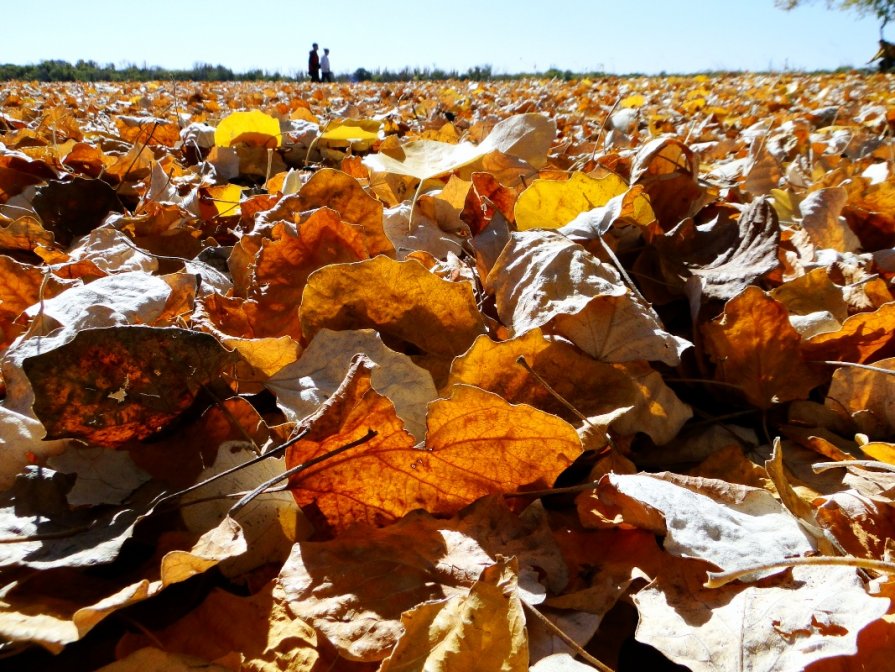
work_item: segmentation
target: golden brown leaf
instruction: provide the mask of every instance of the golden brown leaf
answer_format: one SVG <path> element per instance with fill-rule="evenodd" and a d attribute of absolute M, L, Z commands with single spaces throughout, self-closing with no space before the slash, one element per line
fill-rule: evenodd
<path fill-rule="evenodd" d="M 887 303 L 876 310 L 853 315 L 846 320 L 839 331 L 821 333 L 807 340 L 804 346 L 805 355 L 809 360 L 830 361 L 845 361 L 859 363 L 867 363 L 895 355 L 895 303 Z"/>
<path fill-rule="evenodd" d="M 326 207 L 338 212 L 342 220 L 356 228 L 364 242 L 370 255 L 387 254 L 394 251 L 392 244 L 384 234 L 382 221 L 383 215 L 383 206 L 373 197 L 367 194 L 356 179 L 338 170 L 326 168 L 318 171 L 299 190 L 300 207 L 304 210 Z"/>
<path fill-rule="evenodd" d="M 522 604 L 517 591 L 517 560 L 511 559 L 487 568 L 465 596 L 455 596 L 445 601 L 425 603 L 401 615 L 405 632 L 389 657 L 384 660 L 380 669 L 384 672 L 420 672 L 434 667 L 445 672 L 461 672 L 474 669 L 483 672 L 526 672 L 528 668 L 528 641 Z"/>
<path fill-rule="evenodd" d="M 214 589 L 200 605 L 181 618 L 170 623 L 166 627 L 143 634 L 126 634 L 118 644 L 116 652 L 119 657 L 124 657 L 144 647 L 163 644 L 166 652 L 189 655 L 208 661 L 215 661 L 235 652 L 241 660 L 241 669 L 257 672 L 310 672 L 319 658 L 316 651 L 317 637 L 312 628 L 291 614 L 287 608 L 280 588 L 271 582 L 257 593 L 247 597 L 241 597 L 220 589 Z"/>
<path fill-rule="evenodd" d="M 437 277 L 415 261 L 397 262 L 381 255 L 372 259 L 352 264 L 331 264 L 310 276 L 302 297 L 300 314 L 303 337 L 309 341 L 322 327 L 335 330 L 375 328 L 384 336 L 411 343 L 428 353 L 450 358 L 465 351 L 476 337 L 484 331 L 483 318 L 477 307 L 471 286 L 465 282 L 450 282 Z"/>

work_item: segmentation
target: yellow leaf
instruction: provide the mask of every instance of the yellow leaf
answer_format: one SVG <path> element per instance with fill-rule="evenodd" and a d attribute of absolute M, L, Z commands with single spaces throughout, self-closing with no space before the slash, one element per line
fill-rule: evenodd
<path fill-rule="evenodd" d="M 279 122 L 274 118 L 258 110 L 235 112 L 222 119 L 215 131 L 215 145 L 219 147 L 228 147 L 238 144 L 247 144 L 271 148 L 279 146 L 282 140 Z"/>
<path fill-rule="evenodd" d="M 216 208 L 218 216 L 236 216 L 240 214 L 240 202 L 243 188 L 238 185 L 229 184 L 207 187 L 204 191 Z"/>
<path fill-rule="evenodd" d="M 625 108 L 637 108 L 642 106 L 646 101 L 645 97 L 640 94 L 633 94 L 621 100 L 618 107 Z"/>
<path fill-rule="evenodd" d="M 538 179 L 520 194 L 514 209 L 517 227 L 520 231 L 535 228 L 557 229 L 570 222 L 579 214 L 604 205 L 613 197 L 624 193 L 629 188 L 623 179 L 613 173 L 608 173 L 600 178 L 594 178 L 576 171 L 568 181 Z"/>

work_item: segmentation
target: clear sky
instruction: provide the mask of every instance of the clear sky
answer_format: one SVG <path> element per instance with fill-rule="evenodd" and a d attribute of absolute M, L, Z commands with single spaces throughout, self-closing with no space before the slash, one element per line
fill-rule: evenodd
<path fill-rule="evenodd" d="M 283 0 L 201 1 L 185 0 L 0 0 L 0 63 L 28 64 L 50 59 L 187 68 L 199 62 L 224 65 L 238 72 L 256 68 L 290 74 L 304 71 L 311 42 L 330 48 L 334 72 L 353 72 L 356 68 L 400 70 L 404 66 L 464 71 L 476 65 L 491 65 L 495 73 L 538 72 L 554 67 L 562 70 L 625 73 L 690 72 L 717 69 L 767 70 L 794 69 L 828 69 L 865 63 L 876 50 L 880 27 L 874 18 L 860 18 L 858 14 L 827 9 L 823 0 L 787 13 L 774 7 L 773 0 L 514 0 L 454 0 L 445 3 L 422 0 Z"/>

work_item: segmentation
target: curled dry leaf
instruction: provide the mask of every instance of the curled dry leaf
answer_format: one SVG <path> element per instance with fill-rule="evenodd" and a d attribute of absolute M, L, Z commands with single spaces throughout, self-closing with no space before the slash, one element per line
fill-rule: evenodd
<path fill-rule="evenodd" d="M 318 407 L 334 394 L 344 379 L 356 354 L 363 354 L 376 364 L 372 371 L 372 387 L 394 404 L 397 415 L 403 420 L 408 431 L 419 441 L 425 439 L 426 405 L 438 396 L 430 373 L 414 364 L 408 356 L 394 351 L 387 347 L 374 330 L 336 331 L 322 328 L 304 351 L 301 360 L 279 370 L 264 384 L 277 396 L 277 403 L 290 421 L 299 422 L 316 411 Z"/>
<path fill-rule="evenodd" d="M 673 555 L 704 560 L 713 563 L 725 571 L 758 565 L 808 553 L 815 549 L 815 545 L 799 524 L 766 490 L 731 484 L 724 481 L 675 476 L 668 474 L 609 474 L 600 481 L 598 492 L 600 500 L 619 512 L 625 523 L 665 536 L 664 549 Z M 701 513 L 697 518 L 690 514 L 695 509 Z"/>
<path fill-rule="evenodd" d="M 583 248 L 557 233 L 540 231 L 514 233 L 488 275 L 485 286 L 495 295 L 499 317 L 517 336 L 539 327 L 566 337 L 591 356 L 606 361 L 658 360 L 673 365 L 680 361 L 680 354 L 690 343 L 664 331 L 653 313 L 624 285 L 615 269 L 599 261 Z"/>

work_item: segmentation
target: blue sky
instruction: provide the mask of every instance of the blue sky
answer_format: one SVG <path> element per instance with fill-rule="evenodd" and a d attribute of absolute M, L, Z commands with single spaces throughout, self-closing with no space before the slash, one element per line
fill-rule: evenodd
<path fill-rule="evenodd" d="M 691 72 L 710 69 L 825 69 L 864 64 L 876 49 L 880 29 L 875 19 L 827 9 L 823 0 L 787 13 L 775 8 L 772 0 L 539 0 L 453 0 L 449 3 L 400 0 L 251 1 L 129 0 L 78 2 L 71 0 L 0 0 L 3 27 L 0 39 L 0 63 L 32 64 L 44 59 L 91 60 L 103 63 L 189 67 L 198 62 L 221 64 L 238 71 L 256 68 L 290 74 L 304 69 L 311 42 L 329 47 L 335 72 L 352 72 L 357 68 L 397 70 L 405 66 L 464 70 L 477 65 L 491 65 L 496 73 L 543 71 L 552 67 L 577 71 L 602 70 L 613 73 Z"/>

